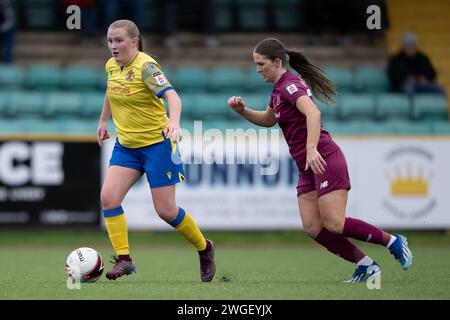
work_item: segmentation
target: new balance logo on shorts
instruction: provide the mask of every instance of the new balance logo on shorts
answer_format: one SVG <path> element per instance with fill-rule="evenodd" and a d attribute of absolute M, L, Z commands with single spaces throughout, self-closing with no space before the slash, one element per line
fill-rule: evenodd
<path fill-rule="evenodd" d="M 328 181 L 325 181 L 320 184 L 320 189 L 326 188 L 328 185 Z"/>

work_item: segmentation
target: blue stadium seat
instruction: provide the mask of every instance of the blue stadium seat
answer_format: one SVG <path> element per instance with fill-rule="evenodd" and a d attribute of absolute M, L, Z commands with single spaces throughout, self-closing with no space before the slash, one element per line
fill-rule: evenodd
<path fill-rule="evenodd" d="M 376 110 L 376 114 L 377 118 L 381 120 L 390 119 L 400 119 L 407 120 L 412 118 L 412 108 L 409 97 L 407 95 L 401 94 L 387 93 L 377 94 L 376 99 L 377 103 Z"/>
<path fill-rule="evenodd" d="M 193 108 L 192 114 L 196 120 L 219 120 L 224 119 L 231 116 L 233 111 L 229 108 L 227 103 L 228 95 L 220 94 L 201 94 L 196 97 L 196 102 Z"/>
<path fill-rule="evenodd" d="M 415 119 L 426 120 L 448 120 L 448 108 L 445 96 L 438 94 L 418 94 L 414 96 L 413 103 L 413 116 Z"/>
<path fill-rule="evenodd" d="M 34 90 L 41 90 L 46 91 L 57 90 L 62 88 L 62 73 L 59 67 L 52 65 L 34 65 L 29 68 L 27 73 L 26 84 L 27 88 Z"/>
<path fill-rule="evenodd" d="M 428 122 L 407 121 L 397 120 L 385 122 L 385 126 L 389 127 L 398 135 L 429 135 L 433 133 L 432 123 Z"/>
<path fill-rule="evenodd" d="M 216 67 L 211 71 L 210 78 L 210 82 L 209 86 L 210 90 L 214 92 L 223 93 L 227 92 L 234 93 L 232 92 L 238 93 L 242 91 L 242 89 L 245 85 L 246 80 L 243 72 L 240 68 L 236 68 Z"/>
<path fill-rule="evenodd" d="M 345 120 L 352 119 L 367 119 L 365 120 L 375 119 L 375 96 L 368 94 L 344 94 L 338 98 L 338 114 L 340 118 Z"/>
<path fill-rule="evenodd" d="M 315 99 L 314 98 L 314 102 L 320 111 L 322 120 L 333 120 L 337 119 L 338 109 L 336 105 L 329 105 L 320 101 L 321 100 Z"/>
<path fill-rule="evenodd" d="M 105 72 L 100 69 L 82 66 L 76 66 L 72 65 L 64 70 L 62 72 L 63 81 L 65 89 L 69 90 L 78 91 L 91 91 L 96 90 L 99 80 L 100 73 Z"/>
<path fill-rule="evenodd" d="M 6 91 L 0 91 L 0 119 L 4 117 L 2 116 L 5 114 L 7 114 L 7 109 L 9 109 L 9 99 L 10 93 Z"/>
<path fill-rule="evenodd" d="M 209 75 L 207 70 L 201 67 L 180 67 L 172 73 L 172 76 L 169 80 L 176 90 L 183 93 L 202 92 L 206 92 L 208 87 L 209 79 Z"/>
<path fill-rule="evenodd" d="M 24 70 L 20 66 L 12 64 L 0 64 L 0 87 L 2 90 L 17 89 L 23 89 L 25 76 L 24 75 Z"/>
<path fill-rule="evenodd" d="M 354 77 L 354 86 L 356 91 L 360 92 L 369 93 L 373 93 L 388 92 L 390 87 L 389 80 L 385 70 L 382 68 L 366 66 L 364 67 L 360 67 L 355 70 Z"/>
<path fill-rule="evenodd" d="M 361 121 L 341 121 L 325 120 L 323 123 L 323 129 L 327 131 L 332 135 L 354 135 L 361 134 L 362 132 L 362 126 Z"/>
<path fill-rule="evenodd" d="M 337 91 L 344 93 L 349 93 L 353 91 L 353 75 L 351 70 L 347 68 L 343 67 L 337 67 L 330 66 L 323 68 L 326 76 L 335 83 Z"/>

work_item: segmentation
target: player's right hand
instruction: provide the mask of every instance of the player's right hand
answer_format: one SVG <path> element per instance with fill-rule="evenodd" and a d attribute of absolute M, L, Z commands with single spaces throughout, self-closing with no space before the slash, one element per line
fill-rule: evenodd
<path fill-rule="evenodd" d="M 97 129 L 97 140 L 100 147 L 102 146 L 103 140 L 105 140 L 109 138 L 109 135 L 107 131 L 106 126 L 105 124 L 99 124 L 99 125 Z"/>
<path fill-rule="evenodd" d="M 245 105 L 243 99 L 240 97 L 233 96 L 229 98 L 227 103 L 234 111 L 240 114 L 244 111 L 245 107 Z"/>

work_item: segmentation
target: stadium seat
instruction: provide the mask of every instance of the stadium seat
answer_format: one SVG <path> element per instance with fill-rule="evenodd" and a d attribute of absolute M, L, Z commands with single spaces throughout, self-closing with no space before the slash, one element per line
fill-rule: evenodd
<path fill-rule="evenodd" d="M 219 93 L 235 93 L 237 94 L 242 91 L 246 81 L 245 76 L 243 72 L 240 68 L 235 68 L 217 67 L 212 70 L 210 76 L 210 83 L 209 87 L 211 91 Z"/>
<path fill-rule="evenodd" d="M 37 92 L 18 91 L 16 92 L 12 92 L 9 97 L 8 109 L 4 113 L 11 117 L 24 118 L 31 118 L 35 119 L 43 116 L 44 98 L 44 94 Z"/>
<path fill-rule="evenodd" d="M 21 133 L 32 134 L 60 134 L 61 132 L 60 124 L 56 121 L 52 119 L 18 119 L 16 123 Z"/>
<path fill-rule="evenodd" d="M 403 120 L 392 120 L 394 121 L 389 121 L 384 124 L 386 127 L 390 127 L 395 134 L 400 135 L 428 135 L 433 134 L 432 124 L 429 122 L 401 121 Z"/>
<path fill-rule="evenodd" d="M 354 86 L 356 91 L 366 93 L 374 93 L 385 92 L 389 91 L 390 86 L 388 77 L 385 70 L 381 68 L 373 67 L 361 67 L 357 68 L 354 74 Z"/>
<path fill-rule="evenodd" d="M 102 111 L 105 93 L 97 92 L 92 92 L 88 93 L 84 93 L 81 98 L 80 115 L 85 118 L 94 119 L 98 120 Z"/>
<path fill-rule="evenodd" d="M 444 95 L 436 94 L 419 94 L 414 96 L 413 103 L 413 115 L 414 119 L 427 120 L 448 120 L 448 109 L 446 100 Z"/>
<path fill-rule="evenodd" d="M 242 97 L 243 98 L 246 105 L 247 106 L 255 110 L 262 111 L 266 110 L 267 106 L 269 105 L 270 99 L 270 95 L 262 94 L 257 94 L 253 93 L 251 94 L 243 94 Z M 238 116 L 236 113 L 236 117 Z"/>
<path fill-rule="evenodd" d="M 246 75 L 245 79 L 245 83 L 246 85 L 244 87 L 247 91 L 255 93 L 260 93 L 264 94 L 269 95 L 269 99 L 271 93 L 273 89 L 273 85 L 270 83 L 265 82 L 260 74 L 256 72 L 256 68 L 255 67 L 244 71 Z M 242 95 L 238 93 L 237 93 L 234 95 Z"/>
<path fill-rule="evenodd" d="M 227 103 L 228 95 L 218 94 L 199 94 L 196 98 L 196 102 L 193 107 L 193 111 L 192 113 L 196 121 L 197 120 L 219 120 L 224 119 L 231 116 L 233 111 L 228 107 Z"/>
<path fill-rule="evenodd" d="M 196 101 L 198 94 L 192 93 L 180 93 L 180 98 L 182 102 L 182 118 L 186 117 L 190 119 L 193 119 L 194 115 L 194 111 L 193 111 L 195 107 Z"/>
<path fill-rule="evenodd" d="M 59 132 L 67 134 L 82 135 L 87 135 L 96 136 L 96 132 L 98 125 L 98 120 L 90 119 L 92 120 L 88 120 L 82 119 L 84 120 L 74 119 L 65 119 L 57 121 L 57 128 Z M 108 129 L 108 131 L 111 136 L 111 133 Z"/>
<path fill-rule="evenodd" d="M 56 25 L 56 1 L 52 0 L 21 0 L 21 7 L 23 8 L 24 14 L 25 27 L 32 29 L 55 29 Z"/>
<path fill-rule="evenodd" d="M 337 117 L 338 110 L 336 105 L 329 105 L 320 101 L 321 100 L 315 99 L 314 98 L 314 102 L 320 111 L 322 120 L 335 120 Z"/>
<path fill-rule="evenodd" d="M 411 114 L 412 110 L 409 97 L 403 94 L 382 93 L 376 96 L 377 105 L 376 106 L 376 116 L 379 120 L 392 119 L 400 119 L 407 120 L 411 118 Z"/>
<path fill-rule="evenodd" d="M 344 120 L 353 119 L 367 119 L 365 120 L 375 119 L 375 99 L 373 95 L 367 94 L 346 94 L 338 97 L 338 112 L 339 118 Z"/>
<path fill-rule="evenodd" d="M 26 83 L 27 89 L 38 90 L 42 90 L 46 91 L 57 90 L 62 88 L 62 73 L 59 67 L 52 65 L 34 65 L 29 68 L 27 74 Z"/>
<path fill-rule="evenodd" d="M 2 90 L 17 89 L 22 89 L 24 85 L 24 72 L 21 66 L 11 64 L 0 64 L 0 86 Z"/>
<path fill-rule="evenodd" d="M 254 31 L 258 30 L 260 31 L 268 29 L 268 15 L 267 8 L 268 0 L 236 0 L 237 5 L 238 15 L 239 29 L 246 31 Z"/>
<path fill-rule="evenodd" d="M 448 121 L 437 121 L 432 123 L 432 129 L 434 133 L 434 134 L 441 135 L 450 135 L 450 122 Z"/>
<path fill-rule="evenodd" d="M 7 109 L 9 109 L 9 99 L 10 93 L 6 91 L 0 91 L 0 119 L 3 118 L 3 115 L 8 113 Z"/>
<path fill-rule="evenodd" d="M 81 113 L 81 97 L 78 93 L 68 92 L 52 92 L 49 93 L 45 102 L 44 109 L 44 114 L 46 117 L 57 118 L 70 118 L 74 119 L 79 117 Z"/>
<path fill-rule="evenodd" d="M 362 128 L 361 121 L 341 121 L 325 120 L 323 123 L 323 129 L 327 131 L 332 135 L 354 135 L 361 134 L 362 130 Z"/>
<path fill-rule="evenodd" d="M 64 84 L 64 88 L 68 90 L 79 91 L 91 91 L 96 90 L 99 81 L 99 77 L 102 70 L 95 68 L 86 67 L 82 66 L 71 66 L 66 69 L 62 71 L 63 82 Z"/>
<path fill-rule="evenodd" d="M 234 29 L 235 27 L 234 20 L 235 22 L 234 13 L 234 9 L 233 11 L 234 0 L 216 0 L 216 23 L 219 30 L 224 31 L 230 31 Z"/>
<path fill-rule="evenodd" d="M 274 17 L 275 29 L 282 31 L 296 31 L 300 29 L 303 25 L 304 21 L 303 14 L 303 0 L 272 0 L 272 5 Z"/>
<path fill-rule="evenodd" d="M 206 92 L 207 90 L 209 79 L 208 71 L 206 69 L 199 67 L 180 67 L 172 73 L 172 76 L 169 80 L 176 90 L 183 93 L 202 92 Z"/>
<path fill-rule="evenodd" d="M 323 69 L 327 77 L 335 83 L 338 92 L 347 93 L 353 91 L 353 75 L 350 69 L 343 67 L 336 67 L 330 66 Z"/>
<path fill-rule="evenodd" d="M 0 119 L 0 133 L 1 135 L 8 134 L 20 134 L 21 132 L 21 128 L 19 125 L 19 120 L 15 119 Z"/>

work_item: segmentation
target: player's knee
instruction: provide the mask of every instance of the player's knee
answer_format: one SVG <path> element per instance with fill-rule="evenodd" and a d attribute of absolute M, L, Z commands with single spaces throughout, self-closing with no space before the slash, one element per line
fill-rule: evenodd
<path fill-rule="evenodd" d="M 304 231 L 309 237 L 314 238 L 315 238 L 322 228 L 322 225 L 317 223 L 303 223 L 303 227 Z"/>
<path fill-rule="evenodd" d="M 343 231 L 344 221 L 341 221 L 341 219 L 329 218 L 330 219 L 325 219 L 323 222 L 324 227 L 334 234 L 342 234 Z"/>
<path fill-rule="evenodd" d="M 169 223 L 175 219 L 178 213 L 178 208 L 172 204 L 164 203 L 159 203 L 154 205 L 155 206 L 155 210 L 159 217 L 163 220 Z"/>
<path fill-rule="evenodd" d="M 101 203 L 103 209 L 112 209 L 117 207 L 121 205 L 121 200 L 116 198 L 113 193 L 105 190 L 102 190 L 100 197 Z"/>

